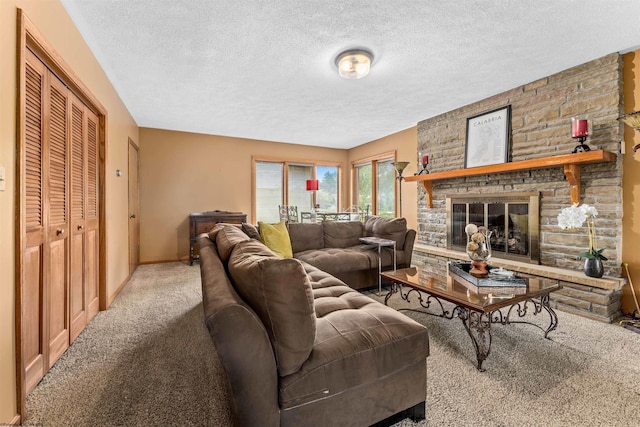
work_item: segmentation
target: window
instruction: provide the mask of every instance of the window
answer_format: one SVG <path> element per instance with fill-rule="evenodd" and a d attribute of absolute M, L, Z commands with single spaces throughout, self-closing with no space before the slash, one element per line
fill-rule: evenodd
<path fill-rule="evenodd" d="M 272 223 L 279 221 L 278 205 L 289 205 L 298 207 L 298 212 L 310 211 L 315 203 L 323 212 L 339 212 L 340 206 L 339 197 L 340 165 L 318 164 L 311 162 L 290 162 L 282 160 L 255 160 L 254 204 L 255 208 L 255 221 L 262 221 Z M 306 191 L 306 180 L 317 179 L 319 183 L 319 188 L 316 192 Z"/>
<path fill-rule="evenodd" d="M 371 207 L 372 203 L 372 183 L 373 179 L 372 174 L 372 163 L 356 166 L 356 195 L 357 205 L 364 210 Z"/>
<path fill-rule="evenodd" d="M 282 204 L 284 191 L 283 180 L 283 163 L 261 162 L 256 162 L 255 167 L 256 172 L 255 193 L 256 218 L 261 221 L 274 223 L 279 221 L 279 216 L 278 205 Z"/>
<path fill-rule="evenodd" d="M 354 174 L 353 172 L 354 181 L 353 185 L 354 203 L 360 208 L 374 214 L 387 217 L 395 217 L 395 170 L 392 164 L 396 153 L 390 152 L 369 158 L 353 162 Z"/>
<path fill-rule="evenodd" d="M 283 204 L 298 206 L 298 211 L 303 211 L 311 209 L 313 202 L 313 192 L 306 190 L 306 180 L 313 179 L 313 165 L 288 164 L 288 202 Z"/>
<path fill-rule="evenodd" d="M 338 176 L 339 168 L 336 166 L 316 166 L 316 177 L 319 181 L 319 189 L 316 193 L 316 203 L 319 205 L 320 209 L 332 212 L 337 212 L 339 207 L 338 198 Z"/>
<path fill-rule="evenodd" d="M 395 217 L 395 170 L 392 164 L 394 159 L 388 159 L 390 160 L 378 161 L 377 164 L 377 185 L 376 198 L 377 213 L 379 216 L 390 217 Z"/>

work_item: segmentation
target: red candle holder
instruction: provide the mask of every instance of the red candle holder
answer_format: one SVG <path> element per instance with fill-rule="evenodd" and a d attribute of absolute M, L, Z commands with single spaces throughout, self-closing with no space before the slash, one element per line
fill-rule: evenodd
<path fill-rule="evenodd" d="M 419 160 L 419 169 L 417 173 L 414 175 L 420 175 L 429 173 L 428 169 L 427 169 L 429 161 L 429 155 L 428 155 L 420 153 L 418 154 Z"/>
<path fill-rule="evenodd" d="M 590 151 L 590 147 L 584 143 L 589 135 L 588 128 L 588 120 L 584 119 L 580 119 L 572 118 L 572 122 L 571 133 L 572 138 L 577 139 L 580 144 L 576 146 L 572 152 L 573 153 L 583 152 Z"/>

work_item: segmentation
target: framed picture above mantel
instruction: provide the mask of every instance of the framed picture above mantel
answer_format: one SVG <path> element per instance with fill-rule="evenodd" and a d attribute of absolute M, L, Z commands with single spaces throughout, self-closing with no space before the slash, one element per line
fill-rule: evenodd
<path fill-rule="evenodd" d="M 470 168 L 505 163 L 509 161 L 509 154 L 511 138 L 511 104 L 503 107 L 471 117 L 467 118 L 465 157 L 465 168 Z"/>

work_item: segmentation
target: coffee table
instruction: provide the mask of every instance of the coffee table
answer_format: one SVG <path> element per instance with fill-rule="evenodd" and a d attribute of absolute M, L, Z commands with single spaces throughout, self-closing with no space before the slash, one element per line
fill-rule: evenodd
<path fill-rule="evenodd" d="M 394 294 L 399 294 L 403 300 L 410 302 L 410 297 L 415 293 L 422 308 L 436 311 L 416 310 L 424 313 L 448 319 L 457 317 L 461 320 L 473 343 L 476 353 L 478 370 L 483 372 L 482 363 L 490 354 L 492 339 L 491 324 L 507 325 L 517 323 L 529 324 L 537 327 L 543 331 L 546 339 L 551 331 L 555 330 L 558 324 L 557 316 L 549 303 L 549 294 L 560 289 L 561 285 L 540 277 L 527 275 L 518 275 L 526 280 L 526 288 L 491 288 L 489 292 L 474 286 L 454 274 L 437 274 L 429 272 L 423 267 L 413 267 L 380 273 L 382 277 L 391 281 L 390 291 L 385 297 L 385 305 Z M 536 316 L 544 311 L 550 316 L 549 324 L 546 328 L 522 319 L 527 315 Z M 447 309 L 442 301 L 446 301 L 455 304 L 454 309 Z"/>

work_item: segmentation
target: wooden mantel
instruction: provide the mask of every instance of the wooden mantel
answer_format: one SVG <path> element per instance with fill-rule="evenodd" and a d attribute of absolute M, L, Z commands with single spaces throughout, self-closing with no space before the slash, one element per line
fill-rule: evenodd
<path fill-rule="evenodd" d="M 612 162 L 616 160 L 616 154 L 606 151 L 599 150 L 548 157 L 470 168 L 453 170 L 413 176 L 407 176 L 404 180 L 421 182 L 426 192 L 428 208 L 433 208 L 432 195 L 432 182 L 463 177 L 525 170 L 549 168 L 557 166 L 563 166 L 565 176 L 570 186 L 571 198 L 572 203 L 579 203 L 580 197 L 580 167 L 584 164 L 607 162 Z"/>

